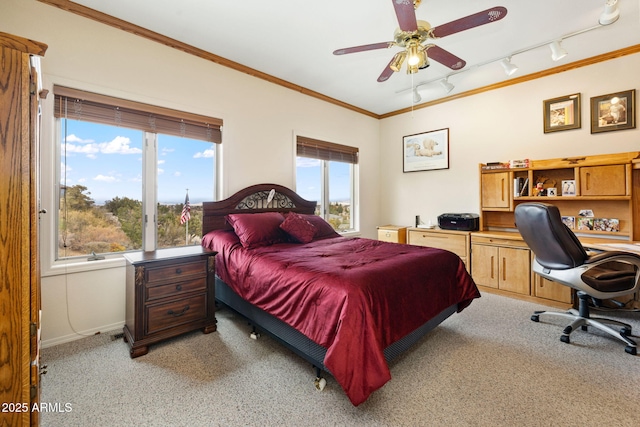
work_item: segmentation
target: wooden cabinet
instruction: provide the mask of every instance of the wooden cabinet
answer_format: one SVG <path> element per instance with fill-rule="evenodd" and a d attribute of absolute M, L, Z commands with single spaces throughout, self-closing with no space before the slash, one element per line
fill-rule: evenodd
<path fill-rule="evenodd" d="M 607 166 L 599 166 L 583 167 L 579 168 L 580 178 L 580 196 L 624 196 L 628 194 L 628 188 L 626 176 L 626 165 L 609 165 Z"/>
<path fill-rule="evenodd" d="M 0 389 L 0 401 L 7 405 L 0 413 L 0 424 L 13 426 L 24 425 L 38 425 L 38 411 L 32 411 L 40 397 L 40 269 L 38 247 L 39 198 L 38 187 L 38 118 L 39 89 L 37 83 L 38 63 L 32 56 L 43 56 L 47 48 L 45 44 L 0 32 L 0 144 L 0 251 L 0 272 L 2 279 L 0 290 L 0 378 L 2 382 Z"/>
<path fill-rule="evenodd" d="M 604 237 L 611 237 L 640 241 L 640 202 L 637 189 L 640 184 L 640 152 L 630 152 L 604 155 L 529 161 L 529 167 L 502 170 L 488 169 L 486 165 L 480 166 L 480 190 L 481 201 L 480 230 L 500 230 L 515 227 L 513 213 L 517 204 L 534 201 L 551 203 L 557 206 L 563 216 L 578 218 L 581 210 L 592 210 L 595 218 L 616 219 L 619 225 L 616 230 L 590 229 L 578 230 L 583 234 Z M 537 182 L 543 183 L 544 189 L 555 188 L 557 196 L 539 196 L 535 188 Z M 563 194 L 563 183 L 571 183 L 576 192 L 570 195 Z M 521 194 L 514 194 L 515 182 L 526 183 L 526 187 Z"/>
<path fill-rule="evenodd" d="M 403 244 L 407 242 L 407 227 L 401 226 L 388 225 L 384 226 L 378 226 L 378 240 L 395 243 L 401 243 Z"/>
<path fill-rule="evenodd" d="M 456 254 L 462 259 L 468 271 L 470 260 L 469 254 L 470 246 L 470 232 L 451 230 L 445 230 L 438 228 L 431 229 L 417 228 L 409 228 L 407 233 L 408 237 L 408 243 L 414 245 L 432 247 L 447 250 Z"/>
<path fill-rule="evenodd" d="M 164 249 L 151 252 L 132 253 L 125 255 L 127 261 L 126 274 L 126 323 L 124 329 L 124 337 L 130 348 L 130 356 L 134 358 L 146 354 L 149 345 L 202 327 L 203 333 L 210 333 L 216 330 L 214 294 L 215 272 L 215 252 L 207 252 L 197 245 L 178 248 Z"/>
<path fill-rule="evenodd" d="M 497 210 L 509 209 L 511 205 L 511 188 L 510 184 L 512 180 L 510 172 L 489 172 L 481 174 L 481 199 L 482 209 L 499 209 Z"/>
<path fill-rule="evenodd" d="M 530 160 L 525 168 L 508 168 L 507 163 L 497 165 L 480 165 L 480 195 L 481 199 L 480 232 L 472 234 L 472 276 L 479 285 L 555 302 L 572 303 L 572 291 L 567 287 L 546 280 L 531 272 L 530 266 L 525 264 L 527 256 L 522 250 L 526 248 L 518 233 L 514 219 L 515 208 L 521 203 L 534 202 L 551 203 L 558 207 L 562 216 L 573 218 L 574 230 L 581 240 L 595 239 L 599 240 L 615 238 L 624 241 L 640 241 L 640 152 L 627 152 L 602 155 L 573 157 L 541 160 Z M 577 228 L 580 211 L 593 211 L 594 218 L 616 219 L 618 227 L 598 229 L 595 225 Z M 540 195 L 535 191 L 536 183 L 542 183 L 543 189 L 556 188 L 556 196 Z M 575 190 L 570 194 L 563 194 L 563 183 Z M 516 270 L 523 270 L 523 275 L 517 274 Z M 529 262 L 534 255 L 529 253 Z M 520 192 L 520 184 L 525 186 Z"/>
<path fill-rule="evenodd" d="M 524 295 L 530 295 L 531 267 L 531 252 L 522 240 L 514 239 L 472 235 L 471 240 L 471 249 L 473 257 L 472 266 L 472 276 L 475 282 L 479 285 Z"/>

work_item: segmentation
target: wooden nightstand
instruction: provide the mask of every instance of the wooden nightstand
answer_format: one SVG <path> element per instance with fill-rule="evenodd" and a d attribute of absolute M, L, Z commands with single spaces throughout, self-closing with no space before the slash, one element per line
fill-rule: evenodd
<path fill-rule="evenodd" d="M 407 227 L 401 226 L 387 225 L 378 227 L 378 240 L 395 243 L 399 243 L 406 244 Z"/>
<path fill-rule="evenodd" d="M 214 293 L 215 275 L 215 252 L 208 252 L 198 245 L 177 248 L 163 249 L 151 252 L 142 252 L 126 254 L 126 320 L 124 328 L 124 339 L 129 345 L 131 358 L 147 354 L 149 345 L 201 328 L 205 334 L 216 330 Z"/>

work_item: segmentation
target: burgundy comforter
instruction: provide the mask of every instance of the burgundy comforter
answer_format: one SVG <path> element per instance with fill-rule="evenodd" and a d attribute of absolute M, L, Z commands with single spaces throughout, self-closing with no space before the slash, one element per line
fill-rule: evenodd
<path fill-rule="evenodd" d="M 453 304 L 458 304 L 458 313 L 480 295 L 460 258 L 451 252 L 437 249 L 390 243 L 367 239 L 339 237 L 313 241 L 307 244 L 284 243 L 247 250 L 241 246 L 236 235 L 230 231 L 215 231 L 206 235 L 202 245 L 219 252 L 216 258 L 216 271 L 219 277 L 244 299 L 290 325 L 327 350 L 324 364 L 342 387 L 353 404 L 358 405 L 366 400 L 371 393 L 386 383 L 391 377 L 383 352 L 386 347 L 414 330 Z"/>

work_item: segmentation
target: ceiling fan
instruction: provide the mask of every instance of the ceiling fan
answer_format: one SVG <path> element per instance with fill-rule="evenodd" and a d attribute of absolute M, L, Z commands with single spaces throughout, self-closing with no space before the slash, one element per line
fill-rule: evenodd
<path fill-rule="evenodd" d="M 384 82 L 395 72 L 400 70 L 405 60 L 407 61 L 407 74 L 413 74 L 429 66 L 429 57 L 453 70 L 458 70 L 467 65 L 465 61 L 444 49 L 431 43 L 423 44 L 427 41 L 440 38 L 472 28 L 500 20 L 507 14 L 507 9 L 500 6 L 495 7 L 450 22 L 433 28 L 428 22 L 416 19 L 415 11 L 419 6 L 422 0 L 392 0 L 399 25 L 394 34 L 394 40 L 390 41 L 334 50 L 333 55 L 341 55 L 371 50 L 382 49 L 397 46 L 405 49 L 395 54 L 378 78 L 377 82 Z"/>

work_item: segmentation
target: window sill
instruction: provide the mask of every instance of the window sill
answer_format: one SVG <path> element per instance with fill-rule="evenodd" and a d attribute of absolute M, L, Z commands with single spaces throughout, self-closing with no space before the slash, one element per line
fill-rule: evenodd
<path fill-rule="evenodd" d="M 126 263 L 123 256 L 121 255 L 103 260 L 88 261 L 86 258 L 81 259 L 65 260 L 61 260 L 55 261 L 49 269 L 42 271 L 42 277 L 50 277 L 74 273 L 88 272 L 105 269 L 118 268 L 122 268 L 126 266 Z"/>

